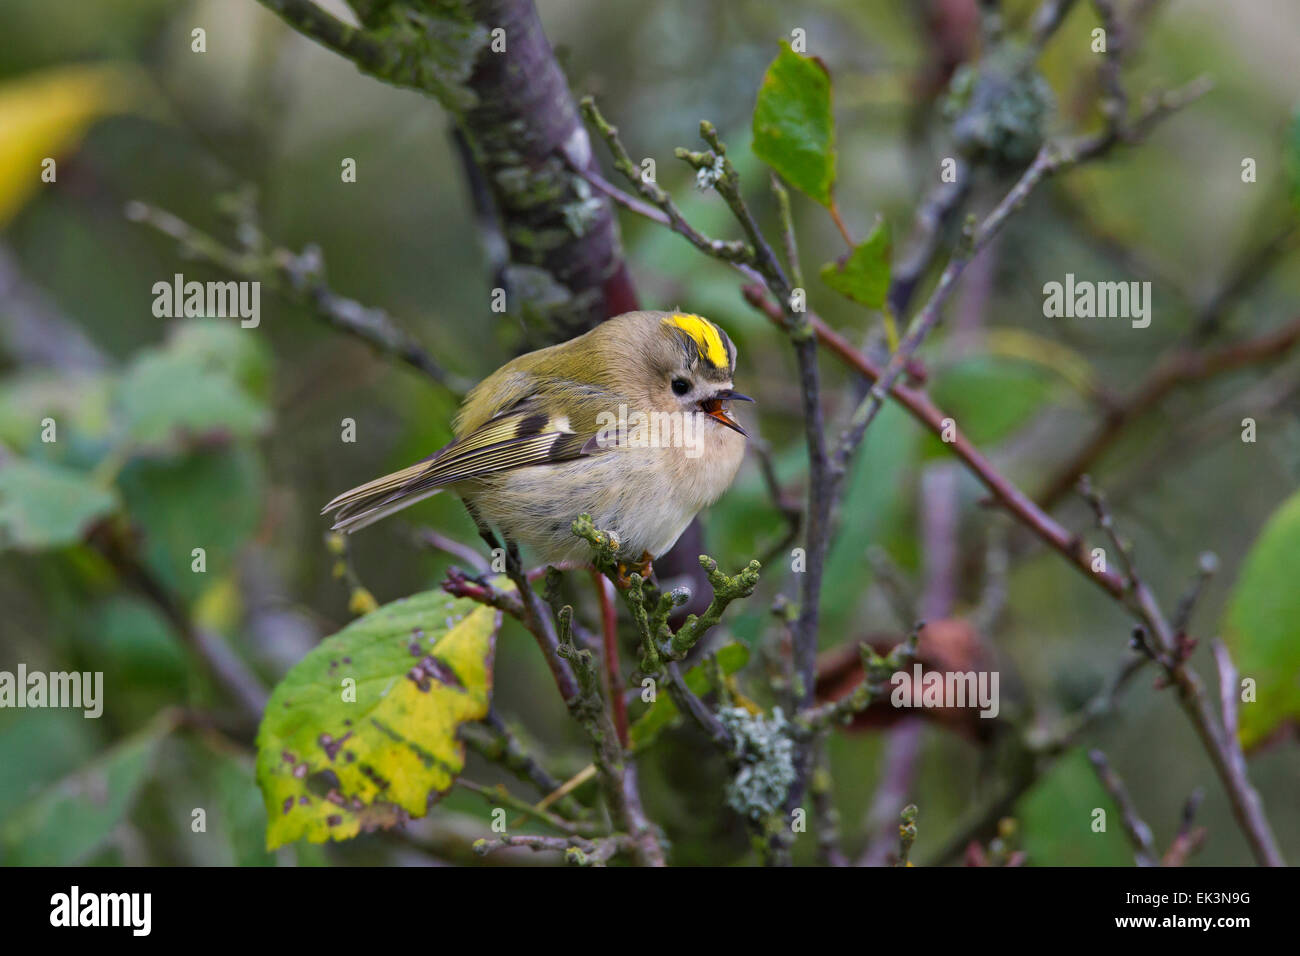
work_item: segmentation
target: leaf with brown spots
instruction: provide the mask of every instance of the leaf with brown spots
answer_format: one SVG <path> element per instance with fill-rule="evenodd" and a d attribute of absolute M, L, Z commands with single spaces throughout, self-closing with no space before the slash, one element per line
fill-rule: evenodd
<path fill-rule="evenodd" d="M 357 620 L 315 648 L 289 672 L 271 695 L 258 735 L 257 777 L 268 810 L 267 849 L 303 838 L 316 843 L 351 838 L 358 833 L 420 817 L 452 784 L 464 766 L 464 745 L 457 735 L 461 724 L 482 719 L 488 713 L 495 636 L 500 623 L 499 611 L 434 590 L 390 603 Z"/>

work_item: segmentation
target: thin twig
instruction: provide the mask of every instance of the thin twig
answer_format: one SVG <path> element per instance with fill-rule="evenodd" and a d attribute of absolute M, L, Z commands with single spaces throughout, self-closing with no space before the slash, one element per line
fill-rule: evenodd
<path fill-rule="evenodd" d="M 472 729 L 466 728 L 465 737 L 470 746 L 487 759 L 499 764 L 519 778 L 532 784 L 543 797 L 552 794 L 562 786 L 561 782 L 553 776 L 525 747 L 493 707 L 480 728 Z M 574 800 L 563 796 L 553 801 L 559 813 L 567 817 L 579 817 L 585 810 Z"/>
<path fill-rule="evenodd" d="M 1065 529 L 1004 476 L 958 429 L 953 440 L 945 444 L 966 466 L 1004 508 L 1048 546 L 1066 558 L 1083 573 L 1114 596 L 1122 594 L 1122 580 L 1113 572 L 1093 572 L 1089 558 L 1081 551 L 1078 537 Z M 846 363 L 872 381 L 878 382 L 883 373 L 877 365 L 813 313 L 808 313 L 807 318 L 820 342 Z M 944 436 L 949 417 L 935 405 L 923 391 L 895 382 L 890 391 L 890 396 L 935 435 Z M 763 290 L 748 286 L 744 290 L 745 299 L 776 322 L 784 322 L 784 316 Z"/>
<path fill-rule="evenodd" d="M 419 544 L 450 555 L 466 563 L 480 574 L 485 574 L 491 569 L 488 560 L 477 550 L 429 527 L 421 527 L 414 530 L 413 536 Z"/>
<path fill-rule="evenodd" d="M 917 836 L 916 820 L 918 815 L 918 808 L 913 804 L 908 804 L 900 813 L 900 824 L 898 828 L 899 840 L 899 852 L 898 857 L 894 865 L 898 867 L 907 867 L 912 866 L 910 859 L 911 850 Z"/>
<path fill-rule="evenodd" d="M 781 539 L 763 553 L 759 560 L 765 566 L 772 562 L 778 555 L 784 554 L 798 537 L 802 521 L 803 509 L 786 495 L 776 474 L 770 446 L 764 441 L 756 437 L 752 437 L 748 449 L 757 462 L 763 481 L 774 507 L 780 512 L 786 523 L 786 529 Z"/>
<path fill-rule="evenodd" d="M 849 862 L 840 845 L 839 815 L 834 802 L 833 785 L 826 745 L 824 738 L 815 744 L 814 769 L 809 787 L 817 829 L 818 855 L 823 864 L 836 867 L 847 866 Z"/>
<path fill-rule="evenodd" d="M 592 570 L 591 575 L 596 591 L 601 614 L 603 646 L 607 694 L 612 710 L 613 721 L 621 747 L 626 749 L 629 744 L 629 731 L 626 699 L 623 694 L 623 680 L 621 672 L 618 642 L 617 611 L 614 604 L 612 583 L 598 571 Z"/>
<path fill-rule="evenodd" d="M 618 128 L 609 123 L 600 112 L 591 96 L 586 96 L 580 102 L 580 108 L 587 121 L 598 130 L 610 150 L 615 168 L 624 176 L 650 205 L 623 194 L 597 174 L 584 168 L 573 167 L 575 172 L 620 205 L 648 218 L 667 226 L 687 239 L 698 249 L 712 257 L 736 264 L 746 264 L 753 256 L 753 251 L 742 242 L 710 239 L 687 223 L 669 194 L 655 182 L 644 178 L 629 156 L 618 135 Z"/>
<path fill-rule="evenodd" d="M 1164 356 L 1128 398 L 1110 406 L 1103 422 L 1079 449 L 1047 482 L 1044 491 L 1035 497 L 1042 507 L 1050 509 L 1073 489 L 1082 475 L 1093 467 L 1100 457 L 1116 443 L 1130 424 L 1158 407 L 1170 393 L 1181 387 L 1249 366 L 1267 363 L 1284 357 L 1300 343 L 1300 316 L 1276 329 L 1246 341 L 1211 349 L 1182 349 Z"/>
<path fill-rule="evenodd" d="M 352 61 L 365 71 L 382 76 L 386 65 L 395 56 L 395 51 L 380 40 L 341 21 L 310 0 L 259 0 L 263 5 L 283 19 L 296 30 L 315 39 L 329 49 Z"/>
<path fill-rule="evenodd" d="M 1102 751 L 1093 748 L 1088 755 L 1100 781 L 1109 794 L 1119 810 L 1125 832 L 1134 848 L 1136 861 L 1139 866 L 1151 867 L 1159 865 L 1159 858 L 1150 828 L 1140 816 L 1122 780 L 1110 765 Z"/>
<path fill-rule="evenodd" d="M 197 623 L 181 598 L 175 594 L 141 561 L 132 541 L 112 527 L 104 526 L 90 538 L 122 578 L 153 603 L 192 654 L 201 662 L 212 679 L 230 695 L 246 718 L 254 722 L 260 720 L 270 695 L 259 678 L 229 646 L 220 634 L 202 627 Z"/>
<path fill-rule="evenodd" d="M 1193 613 L 1206 587 L 1218 568 L 1218 557 L 1211 552 L 1205 552 L 1199 557 L 1197 573 L 1176 606 L 1172 622 L 1172 627 L 1177 635 L 1184 635 L 1188 632 Z"/>
<path fill-rule="evenodd" d="M 1207 834 L 1206 828 L 1195 826 L 1195 818 L 1204 797 L 1204 791 L 1198 787 L 1191 795 L 1184 805 L 1179 830 L 1161 860 L 1161 865 L 1167 867 L 1178 867 L 1183 865 L 1203 844 Z"/>
<path fill-rule="evenodd" d="M 1154 97 L 1132 125 L 1109 127 L 1102 133 L 1058 144 L 1046 143 L 1016 183 L 977 227 L 971 227 L 941 275 L 929 299 L 913 319 L 902 341 L 870 391 L 854 412 L 832 459 L 837 470 L 843 468 L 883 405 L 885 399 L 923 341 L 940 321 L 942 308 L 968 263 L 983 250 L 1001 230 L 1015 210 L 1019 209 L 1042 180 L 1076 164 L 1102 156 L 1117 144 L 1138 142 L 1161 119 L 1207 92 L 1210 85 L 1203 78 L 1179 90 Z"/>
<path fill-rule="evenodd" d="M 889 730 L 882 759 L 882 769 L 866 817 L 868 840 L 856 865 L 871 867 L 885 866 L 894 848 L 897 834 L 896 822 L 899 809 L 911 791 L 917 767 L 924 730 L 924 721 L 919 718 L 907 718 Z"/>
<path fill-rule="evenodd" d="M 467 598 L 503 611 L 521 622 L 526 623 L 524 607 L 517 593 L 496 587 L 483 577 L 471 578 L 458 568 L 452 566 L 441 586 L 444 591 L 454 596 Z"/>
<path fill-rule="evenodd" d="M 319 249 L 310 246 L 300 254 L 278 246 L 263 253 L 247 249 L 233 249 L 169 212 L 138 201 L 132 201 L 125 206 L 128 220 L 142 223 L 178 241 L 186 254 L 247 280 L 262 282 L 273 292 L 310 307 L 316 316 L 335 328 L 367 343 L 381 353 L 394 357 L 456 394 L 466 392 L 470 383 L 442 368 L 415 339 L 397 325 L 384 310 L 366 306 L 336 293 L 325 283 L 323 263 Z"/>
<path fill-rule="evenodd" d="M 533 835 L 506 835 L 498 838 L 478 840 L 474 845 L 475 852 L 485 855 L 501 849 L 513 847 L 526 847 L 536 852 L 550 851 L 563 853 L 569 863 L 582 866 L 605 866 L 606 862 L 620 851 L 625 845 L 625 838 L 609 837 L 591 840 L 576 836 L 552 837 Z"/>
<path fill-rule="evenodd" d="M 694 693 L 690 689 L 681 675 L 678 662 L 669 662 L 665 668 L 668 691 L 678 709 L 691 717 L 714 745 L 727 755 L 734 753 L 734 743 L 730 733 L 710 708 Z"/>
<path fill-rule="evenodd" d="M 1288 212 L 1285 223 L 1273 232 L 1258 246 L 1250 250 L 1240 258 L 1210 296 L 1201 304 L 1192 323 L 1193 338 L 1203 339 L 1213 335 L 1218 329 L 1230 305 L 1238 300 L 1264 278 L 1284 255 L 1295 248 L 1300 232 L 1293 215 Z M 1274 199 L 1267 208 L 1272 209 L 1280 204 Z"/>
<path fill-rule="evenodd" d="M 1032 42 L 1036 48 L 1041 49 L 1056 32 L 1074 5 L 1075 0 L 1045 0 L 1034 14 L 1032 21 Z"/>
<path fill-rule="evenodd" d="M 937 184 L 921 203 L 916 212 L 910 251 L 892 270 L 887 298 L 889 309 L 893 315 L 904 315 L 910 306 L 915 290 L 933 261 L 940 247 L 945 227 L 952 221 L 969 192 L 972 176 L 969 168 L 963 161 L 957 161 L 954 182 Z"/>
<path fill-rule="evenodd" d="M 913 625 L 907 638 L 883 657 L 878 656 L 866 643 L 859 645 L 862 662 L 863 678 L 850 693 L 831 702 L 807 707 L 797 712 L 794 722 L 797 735 L 811 736 L 844 721 L 861 712 L 885 695 L 892 676 L 915 662 L 920 633 L 924 628 L 924 621 L 918 621 Z"/>
<path fill-rule="evenodd" d="M 491 787 L 478 784 L 462 777 L 457 779 L 456 785 L 477 794 L 493 806 L 508 807 L 535 818 L 544 824 L 562 833 L 573 835 L 594 832 L 594 825 L 570 821 L 530 804 L 526 801 L 514 796 L 502 785 Z"/>
<path fill-rule="evenodd" d="M 1118 549 L 1127 579 L 1128 604 L 1150 634 L 1148 650 L 1164 671 L 1169 684 L 1176 688 L 1179 703 L 1195 729 L 1227 793 L 1236 819 L 1255 857 L 1261 865 L 1281 867 L 1284 863 L 1258 793 L 1251 784 L 1235 733 L 1229 736 L 1225 725 L 1235 723 L 1235 711 L 1223 713 L 1224 725 L 1219 723 L 1200 677 L 1187 661 L 1192 644 L 1179 636 L 1161 612 L 1153 594 L 1137 573 L 1130 548 L 1119 536 L 1103 498 L 1085 485 L 1084 492 L 1098 518 L 1098 523 L 1110 533 Z M 1225 651 L 1218 663 L 1222 674 L 1224 665 L 1232 667 Z"/>

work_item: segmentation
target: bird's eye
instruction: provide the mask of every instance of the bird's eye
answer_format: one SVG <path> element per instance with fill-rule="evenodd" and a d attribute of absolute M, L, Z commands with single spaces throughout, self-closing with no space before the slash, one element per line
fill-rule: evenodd
<path fill-rule="evenodd" d="M 676 395 L 681 396 L 686 394 L 690 391 L 691 385 L 686 379 L 680 378 L 674 378 L 671 383 L 672 390 Z"/>

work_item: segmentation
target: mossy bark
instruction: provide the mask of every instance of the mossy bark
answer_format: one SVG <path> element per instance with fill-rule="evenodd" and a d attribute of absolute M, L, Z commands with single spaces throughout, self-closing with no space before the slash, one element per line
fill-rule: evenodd
<path fill-rule="evenodd" d="M 625 268 L 612 206 L 605 197 L 594 192 L 574 169 L 596 166 L 587 133 L 531 0 L 349 0 L 363 27 L 360 35 L 374 43 L 357 45 L 351 57 L 362 69 L 386 81 L 428 92 L 453 114 L 490 195 L 510 259 L 498 277 L 505 287 L 508 312 L 521 318 L 530 347 L 565 339 L 588 329 L 609 316 L 637 307 L 635 295 Z M 263 0 L 300 28 L 291 1 Z"/>

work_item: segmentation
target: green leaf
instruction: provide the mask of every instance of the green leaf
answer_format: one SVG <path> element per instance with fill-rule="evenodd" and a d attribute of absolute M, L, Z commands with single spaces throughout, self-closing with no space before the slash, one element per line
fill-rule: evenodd
<path fill-rule="evenodd" d="M 257 778 L 267 808 L 267 849 L 303 838 L 316 843 L 350 838 L 360 832 L 422 816 L 463 770 L 465 750 L 457 734 L 460 724 L 481 719 L 487 714 L 491 689 L 494 640 L 500 621 L 499 611 L 432 590 L 385 605 L 321 643 L 291 670 L 272 694 L 258 734 Z"/>
<path fill-rule="evenodd" d="M 0 820 L 7 818 L 17 809 L 54 782 L 90 760 L 101 746 L 97 738 L 100 721 L 86 719 L 83 711 L 50 708 L 40 709 L 5 708 L 0 714 L 0 767 L 22 767 L 22 773 L 0 773 Z"/>
<path fill-rule="evenodd" d="M 639 750 L 649 745 L 665 729 L 675 722 L 680 713 L 672 697 L 665 693 L 656 697 L 655 701 L 644 714 L 633 723 L 629 730 L 629 743 L 634 750 Z M 724 676 L 734 674 L 745 666 L 749 659 L 749 650 L 744 644 L 732 643 L 724 646 L 717 651 L 717 660 Z M 682 679 L 690 691 L 698 696 L 708 693 L 712 689 L 708 673 L 702 663 L 687 670 Z"/>
<path fill-rule="evenodd" d="M 263 834 L 264 817 L 261 797 L 255 780 L 253 762 L 243 757 L 228 754 L 214 757 L 212 764 L 220 823 L 236 866 L 275 866 L 275 858 L 266 850 Z"/>
<path fill-rule="evenodd" d="M 195 762 L 194 779 L 202 796 L 196 794 L 189 799 L 199 801 L 190 805 L 208 807 L 207 829 L 215 838 L 211 847 L 206 848 L 218 865 L 251 866 L 276 866 L 277 858 L 265 848 L 265 815 L 262 797 L 255 779 L 253 759 L 242 753 L 211 744 L 193 748 L 188 756 Z"/>
<path fill-rule="evenodd" d="M 156 461 L 141 459 L 131 462 L 118 479 L 127 512 L 145 531 L 143 546 L 146 563 L 170 587 L 189 599 L 198 598 L 215 576 L 229 569 L 237 550 L 255 530 L 262 509 L 263 463 L 250 446 L 202 451 L 177 460 Z M 192 572 L 193 548 L 205 549 L 206 574 Z"/>
<path fill-rule="evenodd" d="M 100 442 L 108 437 L 110 420 L 107 398 L 110 380 L 107 376 L 89 372 L 65 375 L 43 371 L 24 372 L 5 381 L 0 387 L 0 441 L 12 448 L 34 456 L 38 449 L 44 454 L 63 449 L 71 442 Z M 55 419 L 57 442 L 46 444 L 41 439 L 43 429 L 42 422 L 46 417 Z"/>
<path fill-rule="evenodd" d="M 88 475 L 52 464 L 11 459 L 0 465 L 0 550 L 10 547 L 27 550 L 55 548 L 78 542 L 94 521 L 114 511 L 119 505 L 114 491 L 96 485 Z"/>
<path fill-rule="evenodd" d="M 248 395 L 233 376 L 229 354 L 210 354 L 192 347 L 192 340 L 179 339 L 179 347 L 143 352 L 125 373 L 116 392 L 117 406 L 129 439 L 142 448 L 169 451 L 212 437 L 229 438 L 251 437 L 262 433 L 269 423 L 269 414 L 263 404 Z"/>
<path fill-rule="evenodd" d="M 1048 404 L 1055 389 L 1055 384 L 1049 373 L 1038 365 L 1015 359 L 980 356 L 959 363 L 936 374 L 930 390 L 936 404 L 947 415 L 952 417 L 959 432 L 976 445 L 991 445 L 1009 436 L 1025 424 Z"/>
<path fill-rule="evenodd" d="M 1227 605 L 1222 634 L 1241 677 L 1255 680 L 1256 700 L 1239 704 L 1239 737 L 1244 749 L 1254 747 L 1269 737 L 1283 724 L 1300 718 L 1300 589 L 1296 585 L 1297 570 L 1300 566 L 1300 491 L 1282 504 L 1269 519 L 1246 558 Z"/>
<path fill-rule="evenodd" d="M 836 636 L 857 633 L 863 627 L 862 600 L 872 576 L 863 556 L 867 542 L 886 546 L 897 560 L 903 556 L 895 548 L 897 543 L 909 544 L 915 537 L 914 524 L 909 515 L 909 503 L 916 487 L 913 451 L 923 436 L 900 406 L 889 402 L 864 437 L 863 444 L 856 452 L 847 481 L 841 511 L 841 526 L 828 555 L 823 586 L 822 633 L 827 647 L 843 638 Z"/>
<path fill-rule="evenodd" d="M 150 771 L 158 747 L 175 726 L 175 717 L 170 713 L 120 743 L 80 771 L 60 781 L 19 809 L 0 829 L 0 857 L 5 865 L 63 866 L 76 864 L 95 851 L 126 817 Z"/>
<path fill-rule="evenodd" d="M 111 675 L 115 686 L 130 688 L 130 692 L 114 699 L 113 718 L 116 727 L 133 729 L 145 724 L 166 706 L 193 703 L 187 698 L 193 676 L 188 657 L 166 620 L 152 604 L 127 593 L 113 593 L 99 601 L 83 604 L 75 631 L 79 668 Z"/>
<path fill-rule="evenodd" d="M 177 323 L 170 334 L 166 349 L 172 356 L 202 363 L 209 370 L 219 373 L 235 382 L 248 394 L 262 400 L 269 396 L 271 361 L 267 350 L 259 337 L 229 320 L 214 318 L 196 318 Z"/>
<path fill-rule="evenodd" d="M 1019 820 L 1021 831 L 1019 845 L 1025 852 L 1030 866 L 1132 866 L 1136 862 L 1120 821 L 1120 811 L 1099 781 L 1083 750 L 1076 749 L 1063 757 L 1018 801 L 1013 816 Z M 1096 807 L 1106 811 L 1106 830 L 1098 833 L 1092 829 Z"/>
<path fill-rule="evenodd" d="M 884 306 L 891 276 L 892 240 L 888 224 L 882 217 L 877 222 L 869 236 L 855 247 L 846 257 L 836 262 L 824 264 L 820 272 L 821 278 L 828 286 L 850 299 L 870 308 L 878 309 Z"/>
<path fill-rule="evenodd" d="M 829 206 L 835 178 L 835 135 L 831 104 L 831 85 L 828 71 L 819 60 L 794 53 L 784 41 L 781 52 L 768 68 L 759 90 L 753 118 L 753 151 L 789 183 L 823 205 Z"/>
<path fill-rule="evenodd" d="M 736 561 L 741 567 L 753 556 L 761 553 L 781 538 L 787 526 L 776 509 L 766 484 L 757 469 L 742 469 L 726 494 L 704 515 L 707 541 L 714 547 L 726 547 L 718 556 L 720 564 L 726 565 Z M 778 479 L 784 486 L 799 480 L 806 463 L 806 451 L 800 446 L 788 446 L 783 450 L 773 450 L 773 465 Z M 733 623 L 744 614 L 733 605 Z"/>

